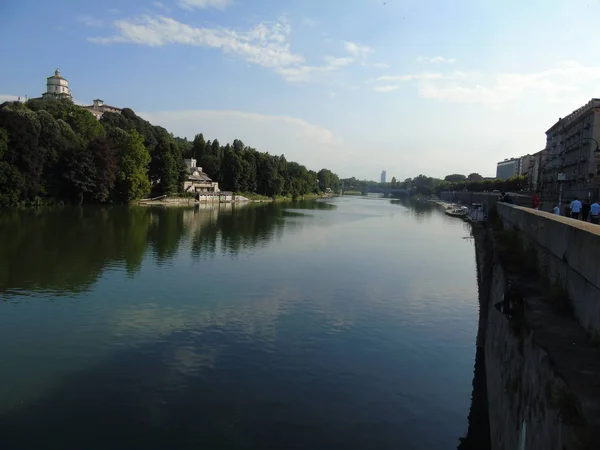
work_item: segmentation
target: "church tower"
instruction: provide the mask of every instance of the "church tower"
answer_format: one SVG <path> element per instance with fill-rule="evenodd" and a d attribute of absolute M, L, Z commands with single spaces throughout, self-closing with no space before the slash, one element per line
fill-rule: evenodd
<path fill-rule="evenodd" d="M 47 91 L 41 96 L 46 99 L 48 98 L 61 99 L 66 98 L 72 100 L 72 95 L 67 80 L 61 76 L 60 72 L 57 68 L 53 76 L 47 78 Z"/>

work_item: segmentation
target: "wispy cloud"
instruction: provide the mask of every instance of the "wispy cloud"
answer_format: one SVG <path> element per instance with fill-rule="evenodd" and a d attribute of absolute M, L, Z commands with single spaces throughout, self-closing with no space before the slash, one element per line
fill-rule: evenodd
<path fill-rule="evenodd" d="M 491 104 L 496 105 L 511 103 L 528 96 L 540 98 L 552 102 L 572 101 L 576 97 L 580 102 L 591 96 L 600 76 L 600 66 L 588 66 L 572 61 L 567 61 L 554 68 L 538 72 L 528 73 L 510 73 L 484 74 L 477 72 L 454 71 L 450 72 L 426 72 L 414 74 L 387 75 L 367 80 L 368 84 L 376 84 L 375 91 L 389 90 L 392 85 L 397 86 L 401 83 L 414 83 L 420 96 L 424 98 L 450 102 Z"/>
<path fill-rule="evenodd" d="M 400 82 L 420 80 L 442 79 L 448 76 L 440 73 L 422 73 L 418 74 L 392 75 L 387 75 L 378 77 L 374 79 L 368 80 L 368 82 L 374 83 L 381 82 Z"/>
<path fill-rule="evenodd" d="M 101 27 L 105 24 L 102 20 L 95 18 L 89 15 L 82 15 L 77 18 L 77 21 L 87 26 L 94 27 Z"/>
<path fill-rule="evenodd" d="M 0 104 L 9 101 L 14 101 L 18 100 L 19 97 L 17 96 L 4 94 L 0 94 Z"/>
<path fill-rule="evenodd" d="M 343 158 L 347 149 L 341 137 L 327 128 L 298 117 L 269 115 L 233 110 L 186 110 L 182 111 L 170 111 L 140 112 L 139 115 L 153 123 L 163 126 L 177 135 L 193 138 L 198 131 L 198 124 L 202 123 L 202 131 L 213 139 L 218 138 L 221 143 L 232 142 L 235 137 L 260 149 L 275 154 L 281 154 L 281 148 L 285 148 L 285 156 L 290 160 L 302 161 L 307 167 L 316 168 L 332 166 L 338 158 Z"/>
<path fill-rule="evenodd" d="M 301 22 L 302 25 L 308 27 L 312 28 L 316 27 L 319 23 L 318 21 L 312 18 L 306 17 L 304 17 Z"/>
<path fill-rule="evenodd" d="M 109 10 L 108 8 L 108 12 L 112 14 L 119 14 L 121 11 L 118 9 L 114 8 L 110 8 Z"/>
<path fill-rule="evenodd" d="M 213 9 L 224 10 L 234 2 L 231 0 L 180 0 L 178 4 L 182 8 L 190 10 L 199 9 Z"/>
<path fill-rule="evenodd" d="M 371 48 L 365 45 L 361 45 L 347 40 L 344 44 L 347 52 L 357 57 L 365 57 L 372 52 Z"/>
<path fill-rule="evenodd" d="M 154 1 L 152 4 L 156 7 L 160 9 L 164 10 L 168 12 L 172 10 L 171 9 L 163 3 L 159 1 Z"/>
<path fill-rule="evenodd" d="M 390 92 L 399 89 L 399 85 L 383 85 L 379 86 L 376 86 L 372 89 L 375 91 L 380 92 Z"/>
<path fill-rule="evenodd" d="M 373 64 L 373 67 L 378 68 L 388 68 L 390 67 L 389 64 L 383 63 L 377 63 Z"/>
<path fill-rule="evenodd" d="M 429 57 L 419 56 L 417 59 L 418 62 L 425 62 L 437 64 L 453 64 L 457 61 L 453 58 L 447 58 L 440 56 Z"/>
<path fill-rule="evenodd" d="M 372 49 L 350 42 L 344 42 L 346 56 L 329 56 L 324 58 L 325 63 L 320 65 L 308 65 L 304 57 L 290 49 L 290 42 L 291 27 L 284 18 L 276 23 L 261 23 L 246 32 L 223 28 L 205 28 L 193 27 L 168 17 L 144 15 L 133 20 L 120 20 L 113 22 L 117 32 L 114 36 L 89 38 L 89 41 L 99 44 L 131 43 L 150 46 L 160 46 L 175 44 L 219 49 L 225 53 L 235 55 L 250 63 L 269 68 L 291 81 L 308 81 L 318 75 L 334 71 L 353 63 L 362 61 Z"/>

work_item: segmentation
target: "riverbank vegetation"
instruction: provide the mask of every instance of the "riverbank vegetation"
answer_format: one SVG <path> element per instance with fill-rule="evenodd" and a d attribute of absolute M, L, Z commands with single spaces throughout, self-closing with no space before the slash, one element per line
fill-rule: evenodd
<path fill-rule="evenodd" d="M 127 107 L 120 113 L 105 113 L 99 121 L 88 111 L 67 100 L 32 99 L 25 103 L 7 102 L 0 105 L 0 206 L 35 205 L 57 203 L 128 203 L 148 196 L 171 195 L 181 193 L 187 174 L 184 159 L 194 157 L 207 175 L 219 183 L 222 190 L 251 193 L 270 198 L 299 196 L 339 190 L 339 177 L 328 169 L 315 172 L 298 163 L 286 160 L 284 155 L 277 156 L 261 152 L 236 139 L 232 144 L 221 145 L 218 140 L 205 140 L 203 134 L 198 134 L 193 141 L 176 137 L 160 126 L 156 126 L 141 118 Z"/>
<path fill-rule="evenodd" d="M 370 188 L 386 188 L 407 190 L 410 195 L 418 195 L 425 196 L 438 195 L 443 191 L 464 191 L 481 192 L 486 191 L 490 192 L 495 191 L 518 192 L 527 188 L 527 176 L 518 176 L 503 180 L 492 178 L 484 178 L 475 172 L 467 176 L 459 174 L 451 174 L 442 179 L 427 176 L 422 174 L 412 178 L 408 178 L 403 181 L 397 181 L 393 177 L 391 182 L 384 183 L 380 183 L 373 181 L 359 180 L 355 178 L 342 179 L 344 194 L 349 195 L 353 195 L 366 194 Z"/>

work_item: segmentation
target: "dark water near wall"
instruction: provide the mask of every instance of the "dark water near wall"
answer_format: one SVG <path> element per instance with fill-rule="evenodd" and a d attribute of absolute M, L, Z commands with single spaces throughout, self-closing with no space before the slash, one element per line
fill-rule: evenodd
<path fill-rule="evenodd" d="M 292 449 L 455 449 L 467 429 L 477 329 L 477 286 L 474 250 L 467 225 L 427 206 L 408 208 L 383 198 L 345 198 L 322 202 L 201 209 L 83 208 L 0 214 L 0 447 L 10 449 Z"/>

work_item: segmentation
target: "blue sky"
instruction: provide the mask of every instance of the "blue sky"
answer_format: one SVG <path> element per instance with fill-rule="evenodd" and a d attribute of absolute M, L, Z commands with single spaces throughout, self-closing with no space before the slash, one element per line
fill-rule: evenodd
<path fill-rule="evenodd" d="M 494 175 L 496 161 L 538 151 L 545 145 L 544 132 L 558 119 L 600 94 L 600 29 L 595 22 L 600 15 L 600 3 L 588 1 L 485 1 L 312 0 L 294 1 L 254 0 L 74 1 L 4 0 L 0 2 L 0 81 L 0 100 L 20 95 L 39 96 L 45 89 L 45 80 L 57 66 L 68 80 L 76 101 L 85 104 L 98 97 L 112 105 L 132 108 L 143 117 L 189 139 L 201 131 L 209 139 L 217 138 L 223 143 L 238 138 L 260 150 L 284 155 L 317 170 L 325 166 L 344 176 L 377 179 L 382 168 L 400 180 L 421 173 L 441 177 L 447 174 L 478 172 L 485 176 Z"/>

